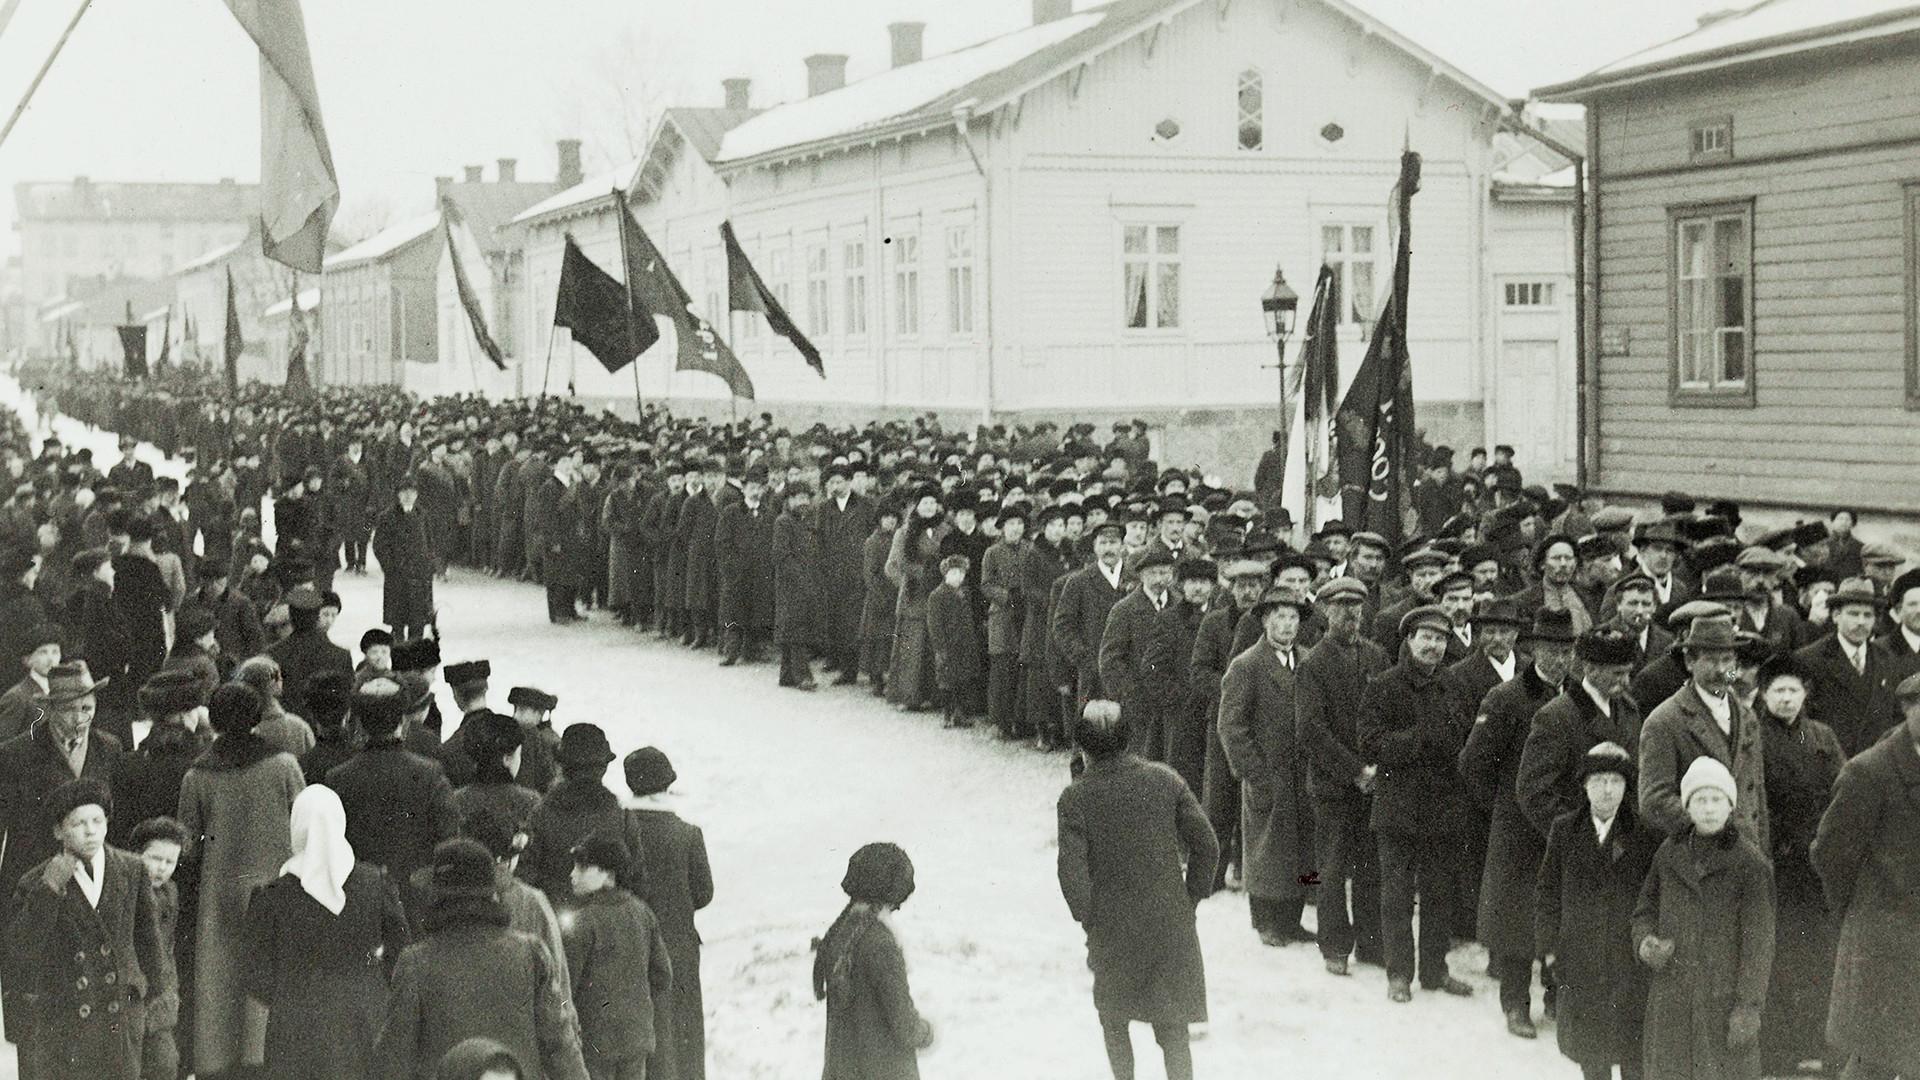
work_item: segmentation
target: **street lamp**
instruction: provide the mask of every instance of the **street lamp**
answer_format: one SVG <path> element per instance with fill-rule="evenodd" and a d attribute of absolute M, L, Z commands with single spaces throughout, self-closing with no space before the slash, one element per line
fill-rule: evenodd
<path fill-rule="evenodd" d="M 1299 296 L 1285 281 L 1283 270 L 1277 265 L 1272 283 L 1262 296 L 1261 303 L 1266 330 L 1269 338 L 1276 341 L 1282 351 L 1294 328 Z"/>

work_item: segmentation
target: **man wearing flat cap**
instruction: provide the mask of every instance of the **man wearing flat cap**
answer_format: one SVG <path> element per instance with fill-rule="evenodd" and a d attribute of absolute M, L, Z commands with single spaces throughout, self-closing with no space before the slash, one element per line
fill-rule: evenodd
<path fill-rule="evenodd" d="M 1811 636 L 1797 611 L 1775 597 L 1781 581 L 1792 572 L 1794 563 L 1785 556 L 1764 547 L 1750 546 L 1740 552 L 1733 563 L 1739 574 L 1744 601 L 1736 607 L 1736 629 L 1763 637 L 1776 651 L 1790 650 L 1810 641 Z"/>
<path fill-rule="evenodd" d="M 1633 673 L 1637 674 L 1672 645 L 1673 636 L 1655 622 L 1659 607 L 1655 585 L 1652 578 L 1635 569 L 1618 578 L 1609 590 L 1603 610 L 1610 610 L 1604 625 L 1619 629 L 1633 640 L 1636 652 Z"/>
<path fill-rule="evenodd" d="M 1900 711 L 1893 694 L 1895 662 L 1884 646 L 1872 639 L 1874 626 L 1887 602 L 1864 577 L 1845 580 L 1826 600 L 1834 632 L 1793 654 L 1813 675 L 1806 712 L 1830 726 L 1849 757 L 1859 754 L 1900 722 Z"/>
<path fill-rule="evenodd" d="M 1686 683 L 1649 713 L 1640 732 L 1638 809 L 1645 822 L 1668 835 L 1680 834 L 1691 825 L 1680 795 L 1680 781 L 1696 757 L 1713 757 L 1737 779 L 1734 821 L 1741 835 L 1764 851 L 1770 850 L 1768 812 L 1764 786 L 1763 737 L 1757 714 L 1734 692 L 1743 641 L 1730 614 L 1710 614 L 1694 619 L 1679 642 L 1690 675 Z"/>
<path fill-rule="evenodd" d="M 1400 623 L 1407 613 L 1419 607 L 1436 604 L 1434 588 L 1446 574 L 1451 558 L 1436 548 L 1422 547 L 1404 556 L 1400 562 L 1407 575 L 1407 588 L 1400 598 L 1380 609 L 1373 619 L 1371 633 L 1372 639 L 1393 654 L 1402 640 L 1399 632 Z"/>
<path fill-rule="evenodd" d="M 1448 972 L 1447 958 L 1458 883 L 1457 844 L 1468 814 L 1466 790 L 1458 772 L 1458 760 L 1471 724 L 1440 669 L 1452 623 L 1438 606 L 1415 607 L 1402 618 L 1399 630 L 1404 647 L 1400 661 L 1367 684 L 1357 724 L 1361 757 L 1379 764 L 1378 784 L 1371 816 L 1380 851 L 1382 882 L 1382 925 L 1391 1001 L 1408 1003 L 1416 976 L 1424 988 L 1459 996 L 1471 995 L 1471 987 Z M 1417 894 L 1421 912 L 1417 952 L 1412 923 Z"/>

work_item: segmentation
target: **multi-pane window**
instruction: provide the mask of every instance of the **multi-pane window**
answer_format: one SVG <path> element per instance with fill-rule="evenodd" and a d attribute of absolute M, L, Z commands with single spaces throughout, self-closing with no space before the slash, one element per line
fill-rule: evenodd
<path fill-rule="evenodd" d="M 1504 304 L 1508 307 L 1551 307 L 1554 303 L 1554 286 L 1552 282 L 1529 281 L 1509 282 L 1504 284 Z"/>
<path fill-rule="evenodd" d="M 1675 261 L 1673 284 L 1675 383 L 1680 391 L 1715 392 L 1744 391 L 1750 388 L 1751 294 L 1751 210 L 1746 205 L 1684 211 L 1673 216 Z"/>
<path fill-rule="evenodd" d="M 1334 271 L 1340 323 L 1360 326 L 1364 332 L 1374 317 L 1373 307 L 1376 294 L 1376 228 L 1369 225 L 1330 224 L 1322 226 L 1322 260 Z"/>
<path fill-rule="evenodd" d="M 1729 118 L 1690 124 L 1689 129 L 1689 155 L 1691 161 L 1716 160 L 1730 157 L 1732 153 L 1732 123 Z"/>
<path fill-rule="evenodd" d="M 1237 143 L 1240 150 L 1255 151 L 1263 149 L 1263 81 L 1259 71 L 1250 69 L 1241 72 L 1237 79 Z"/>
<path fill-rule="evenodd" d="M 867 293 L 866 250 L 864 240 L 845 241 L 842 250 L 843 324 L 845 334 L 865 334 L 867 327 Z"/>
<path fill-rule="evenodd" d="M 1122 231 L 1123 294 L 1123 327 L 1129 329 L 1172 329 L 1180 326 L 1180 227 L 1176 225 L 1124 225 Z"/>
<path fill-rule="evenodd" d="M 920 278 L 918 236 L 910 234 L 892 236 L 893 264 L 893 328 L 896 334 L 905 335 L 917 334 L 920 330 Z"/>
<path fill-rule="evenodd" d="M 830 310 L 829 261 L 827 244 L 823 241 L 808 246 L 806 253 L 807 309 L 808 329 L 811 334 L 822 337 L 830 332 Z"/>
<path fill-rule="evenodd" d="M 790 298 L 790 282 L 788 258 L 788 250 L 783 246 L 777 246 L 768 251 L 766 283 L 773 291 L 782 308 L 790 312 L 793 310 Z"/>
<path fill-rule="evenodd" d="M 952 335 L 970 335 L 974 330 L 974 245 L 972 224 L 948 225 L 945 236 L 948 330 Z"/>

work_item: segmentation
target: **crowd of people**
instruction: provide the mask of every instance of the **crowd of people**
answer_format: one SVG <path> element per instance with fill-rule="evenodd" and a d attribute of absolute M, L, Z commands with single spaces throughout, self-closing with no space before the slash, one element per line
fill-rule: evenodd
<path fill-rule="evenodd" d="M 1509 450 L 1429 453 L 1404 543 L 1336 522 L 1296 529 L 1262 467 L 1250 488 L 1155 463 L 1146 424 L 992 427 L 947 433 L 934 418 L 788 432 L 765 414 L 737 423 L 589 414 L 570 402 L 224 388 L 177 372 L 170 383 L 62 382 L 62 411 L 189 462 L 184 487 L 126 456 L 103 474 L 85 453 L 12 430 L 5 461 L 17 487 L 0 512 L 0 624 L 26 673 L 0 701 L 11 936 L 4 983 L 8 1032 L 49 1075 L 184 1076 L 166 1041 L 203 1077 L 264 1062 L 338 1061 L 298 1075 L 430 1076 L 443 1055 L 554 1076 L 703 1075 L 696 912 L 713 894 L 698 830 L 659 808 L 674 772 L 657 749 L 628 756 L 626 800 L 600 782 L 614 755 L 594 724 L 552 728 L 553 695 L 523 686 L 493 713 L 483 660 L 443 669 L 463 717 L 447 732 L 431 700 L 440 647 L 433 586 L 453 566 L 542 584 L 556 625 L 595 611 L 737 667 L 775 659 L 780 685 L 811 692 L 825 679 L 1073 760 L 1059 810 L 1061 891 L 1086 940 L 1113 1075 L 1134 1075 L 1128 1022 L 1151 1023 L 1171 1077 L 1192 1075 L 1188 1028 L 1208 1015 L 1194 906 L 1229 886 L 1243 890 L 1262 946 L 1316 945 L 1330 977 L 1383 966 L 1388 999 L 1472 994 L 1447 957 L 1462 939 L 1484 944 L 1508 1033 L 1531 1040 L 1536 976 L 1563 1051 L 1590 1077 L 1746 1077 L 1844 1065 L 1856 1080 L 1920 1073 L 1920 809 L 1905 795 L 1920 778 L 1920 574 L 1893 548 L 1854 539 L 1851 511 L 1768 531 L 1675 492 L 1639 514 L 1566 486 L 1527 486 Z M 813 989 L 828 1002 L 827 1077 L 907 1077 L 933 1030 L 914 1010 L 888 917 L 914 890 L 906 852 L 873 844 L 848 866 L 849 905 L 817 945 Z M 114 954 L 45 944 L 72 930 L 44 894 L 88 899 L 124 847 L 150 884 Z M 383 576 L 383 615 L 353 655 L 331 642 L 338 572 L 366 573 L 370 551 Z M 100 1071 L 79 1054 L 130 1054 L 133 1066 Z"/>

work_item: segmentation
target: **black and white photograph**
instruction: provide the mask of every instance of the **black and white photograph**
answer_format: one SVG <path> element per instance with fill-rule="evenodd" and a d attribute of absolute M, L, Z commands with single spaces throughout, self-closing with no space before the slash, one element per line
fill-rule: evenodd
<path fill-rule="evenodd" d="M 1920 1080 L 1920 0 L 231 0 L 0 0 L 0 566 L 0 1080 L 1381 1080 Z"/>

